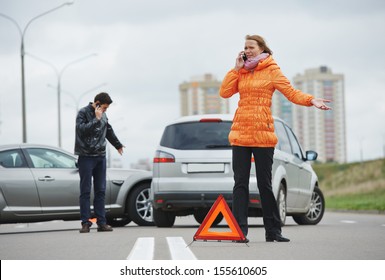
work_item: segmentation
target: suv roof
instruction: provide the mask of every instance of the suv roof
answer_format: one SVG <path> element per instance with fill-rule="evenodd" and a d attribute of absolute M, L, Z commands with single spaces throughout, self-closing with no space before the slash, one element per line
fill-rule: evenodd
<path fill-rule="evenodd" d="M 178 118 L 174 120 L 169 122 L 167 125 L 170 125 L 180 123 L 190 122 L 199 121 L 203 119 L 220 119 L 224 121 L 233 121 L 234 115 L 232 114 L 198 114 L 200 115 L 195 115 L 183 116 Z M 278 120 L 286 124 L 286 122 L 281 119 L 277 117 L 273 116 L 274 120 Z"/>
<path fill-rule="evenodd" d="M 195 121 L 199 121 L 203 119 L 220 119 L 224 121 L 232 121 L 233 119 L 233 115 L 231 114 L 202 114 L 200 115 L 196 115 L 184 116 L 176 119 L 168 123 L 168 125 L 180 123 L 191 122 Z"/>

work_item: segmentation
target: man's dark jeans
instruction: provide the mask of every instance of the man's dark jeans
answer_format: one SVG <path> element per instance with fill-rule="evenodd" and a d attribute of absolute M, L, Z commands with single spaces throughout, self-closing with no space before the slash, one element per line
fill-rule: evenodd
<path fill-rule="evenodd" d="M 90 199 L 91 190 L 92 182 L 93 177 L 94 193 L 94 199 L 93 203 L 94 209 L 94 213 L 97 219 L 97 224 L 102 225 L 106 224 L 105 211 L 105 203 L 106 181 L 106 156 L 79 156 L 78 160 L 78 164 L 80 179 L 80 195 L 79 199 L 80 207 L 80 212 L 82 224 L 87 223 L 91 225 L 92 223 L 88 220 L 91 218 Z"/>

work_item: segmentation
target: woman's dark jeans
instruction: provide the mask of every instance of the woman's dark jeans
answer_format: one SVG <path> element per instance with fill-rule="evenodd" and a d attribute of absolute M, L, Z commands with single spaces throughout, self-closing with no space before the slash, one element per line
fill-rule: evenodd
<path fill-rule="evenodd" d="M 249 194 L 249 183 L 251 164 L 251 157 L 253 154 L 255 162 L 257 182 L 260 195 L 263 215 L 263 219 L 266 235 L 273 236 L 281 233 L 281 226 L 280 217 L 277 204 L 272 189 L 272 166 L 273 162 L 274 148 L 266 147 L 249 147 L 233 146 L 233 168 L 235 185 L 233 191 L 233 201 L 232 212 L 245 236 L 248 234 L 248 216 Z"/>

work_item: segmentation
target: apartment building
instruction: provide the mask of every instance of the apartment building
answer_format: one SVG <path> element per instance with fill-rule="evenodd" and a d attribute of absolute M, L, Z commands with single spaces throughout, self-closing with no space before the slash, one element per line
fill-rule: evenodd
<path fill-rule="evenodd" d="M 193 115 L 202 114 L 224 114 L 229 113 L 229 99 L 224 99 L 219 96 L 219 90 L 222 82 L 217 80 L 212 74 L 206 74 L 201 76 L 192 77 L 190 81 L 182 83 L 179 87 L 180 95 L 180 100 L 181 116 Z"/>

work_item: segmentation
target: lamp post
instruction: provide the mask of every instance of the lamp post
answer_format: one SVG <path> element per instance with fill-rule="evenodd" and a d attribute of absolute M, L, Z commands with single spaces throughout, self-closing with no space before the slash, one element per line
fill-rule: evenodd
<path fill-rule="evenodd" d="M 385 134 L 383 134 L 383 157 L 385 160 Z M 1 125 L 1 120 L 0 123 Z"/>
<path fill-rule="evenodd" d="M 68 67 L 84 60 L 97 55 L 96 53 L 93 53 L 82 57 L 72 61 L 65 65 L 60 71 L 51 63 L 45 60 L 33 55 L 29 53 L 26 53 L 30 56 L 48 65 L 53 68 L 57 77 L 57 85 L 58 105 L 58 146 L 60 147 L 62 146 L 61 139 L 61 79 L 64 72 Z"/>
<path fill-rule="evenodd" d="M 364 139 L 362 136 L 360 139 L 360 161 L 362 165 L 363 162 L 363 143 Z"/>
<path fill-rule="evenodd" d="M 62 4 L 45 12 L 38 15 L 29 20 L 24 29 L 22 29 L 16 20 L 15 20 L 11 17 L 0 12 L 0 16 L 9 20 L 16 25 L 17 28 L 19 32 L 21 39 L 20 55 L 21 57 L 21 70 L 22 92 L 22 136 L 23 144 L 27 142 L 26 116 L 26 111 L 25 88 L 25 74 L 24 57 L 25 55 L 24 38 L 27 30 L 31 23 L 35 20 L 39 18 L 65 6 L 73 4 L 73 2 L 66 2 Z"/>
<path fill-rule="evenodd" d="M 67 91 L 63 91 L 62 89 L 62 92 L 67 93 L 73 100 L 76 105 L 75 104 L 76 114 L 79 111 L 80 107 L 80 102 L 82 98 L 88 94 L 88 93 L 93 92 L 97 89 L 106 85 L 108 84 L 106 83 L 102 83 L 84 92 L 79 96 L 77 97 L 73 94 Z"/>

